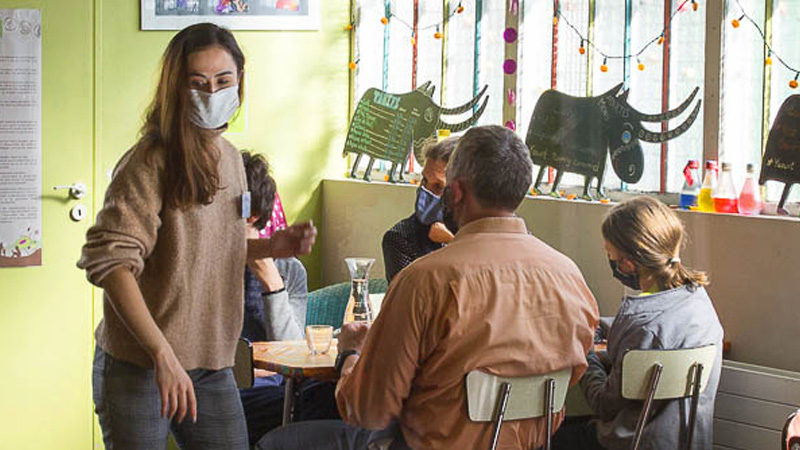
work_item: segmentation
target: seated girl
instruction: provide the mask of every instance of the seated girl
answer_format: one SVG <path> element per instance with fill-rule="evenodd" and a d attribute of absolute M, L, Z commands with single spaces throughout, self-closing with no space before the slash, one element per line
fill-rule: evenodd
<path fill-rule="evenodd" d="M 559 450 L 590 449 L 629 450 L 643 402 L 624 399 L 621 394 L 622 361 L 626 351 L 634 349 L 685 349 L 717 344 L 718 354 L 706 389 L 700 396 L 692 446 L 694 450 L 712 448 L 713 409 L 720 374 L 723 331 L 712 303 L 704 287 L 708 282 L 705 273 L 691 270 L 682 264 L 679 253 L 684 241 L 683 224 L 667 206 L 650 197 L 639 197 L 613 207 L 602 226 L 604 245 L 614 277 L 624 285 L 642 294 L 624 296 L 608 335 L 608 369 L 593 350 L 587 355 L 588 367 L 580 382 L 587 401 L 598 416 L 589 421 L 564 423 L 554 438 L 553 448 Z M 689 402 L 687 398 L 655 402 L 641 442 L 641 450 L 652 450 L 685 448 L 688 420 Z"/>

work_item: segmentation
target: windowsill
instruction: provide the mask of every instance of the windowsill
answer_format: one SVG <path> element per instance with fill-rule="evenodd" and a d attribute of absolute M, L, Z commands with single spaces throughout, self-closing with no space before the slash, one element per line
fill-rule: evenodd
<path fill-rule="evenodd" d="M 764 210 L 760 215 L 754 216 L 696 211 L 681 211 L 685 213 L 693 213 L 740 217 L 748 219 L 759 219 L 788 220 L 800 223 L 800 203 L 786 203 L 785 208 L 790 212 L 787 216 L 777 214 L 777 204 L 770 202 L 765 204 Z M 652 196 L 673 208 L 678 209 L 679 194 L 673 193 L 663 194 L 659 193 L 632 191 L 626 191 L 607 189 L 606 194 L 611 201 L 605 205 L 612 205 L 642 195 Z M 565 193 L 563 197 L 557 198 L 549 195 L 550 189 L 549 185 L 542 185 L 542 195 L 526 195 L 529 199 L 598 204 L 604 204 L 597 200 L 589 202 L 581 198 L 583 186 L 563 186 L 559 190 Z M 368 182 L 363 180 L 363 172 L 358 172 L 358 178 L 346 177 L 342 180 L 363 183 L 371 183 L 389 186 L 395 186 L 409 188 L 416 188 L 417 184 L 409 181 L 419 177 L 419 174 L 406 174 L 405 182 L 390 183 L 385 180 L 385 173 L 373 170 L 372 181 Z M 596 192 L 592 189 L 590 193 L 596 197 Z"/>

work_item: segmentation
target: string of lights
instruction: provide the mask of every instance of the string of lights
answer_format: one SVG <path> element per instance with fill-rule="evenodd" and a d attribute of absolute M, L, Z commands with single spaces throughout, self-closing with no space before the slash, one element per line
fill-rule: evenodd
<path fill-rule="evenodd" d="M 646 68 L 639 58 L 648 48 L 654 44 L 660 45 L 663 43 L 667 28 L 671 26 L 673 19 L 678 12 L 682 11 L 685 5 L 691 2 L 693 11 L 697 11 L 698 5 L 696 0 L 684 0 L 671 14 L 669 20 L 659 34 L 644 44 L 638 52 L 622 55 L 614 55 L 604 52 L 599 48 L 588 38 L 583 35 L 568 19 L 561 11 L 559 6 L 555 9 L 554 24 L 562 21 L 577 34 L 581 41 L 581 45 L 579 51 L 581 55 L 585 54 L 586 47 L 590 47 L 593 51 L 603 57 L 603 63 L 600 67 L 601 72 L 608 72 L 608 60 L 620 59 L 624 60 L 636 58 L 639 70 L 642 71 Z"/>
<path fill-rule="evenodd" d="M 442 25 L 456 15 L 463 13 L 464 8 L 461 1 L 459 1 L 455 8 L 452 8 L 446 19 L 423 26 L 418 26 L 417 28 L 420 32 L 435 28 L 434 38 L 441 39 L 442 35 L 440 31 Z M 388 25 L 390 21 L 394 20 L 403 25 L 411 31 L 412 44 L 415 38 L 414 33 L 414 27 L 391 9 L 390 9 L 385 17 L 381 17 L 380 21 L 384 25 Z"/>
<path fill-rule="evenodd" d="M 768 54 L 765 60 L 765 65 L 772 65 L 773 61 L 773 57 L 776 60 L 788 70 L 795 73 L 794 79 L 789 81 L 789 87 L 795 90 L 798 86 L 798 79 L 800 76 L 800 70 L 791 66 L 777 53 L 774 50 L 768 41 L 764 32 L 759 25 L 744 9 L 739 0 L 735 0 L 737 5 L 741 11 L 741 16 L 737 19 L 733 19 L 731 22 L 732 27 L 736 29 L 740 27 L 742 20 L 746 19 L 754 26 L 761 37 Z"/>
<path fill-rule="evenodd" d="M 456 15 L 464 12 L 465 8 L 462 4 L 462 1 L 459 1 L 455 8 L 452 8 L 447 17 L 441 21 L 422 26 L 417 27 L 418 31 L 426 31 L 435 28 L 436 30 L 432 36 L 436 39 L 442 39 L 443 36 L 440 30 L 444 23 Z M 396 14 L 390 6 L 385 16 L 381 17 L 380 21 L 384 26 L 388 26 L 392 20 L 404 26 L 411 32 L 411 45 L 416 44 L 416 37 L 413 25 L 410 24 L 400 16 Z M 351 17 L 350 23 L 344 28 L 352 33 L 355 31 L 355 18 Z M 348 66 L 351 70 L 355 70 L 359 62 L 359 57 L 354 60 L 349 62 Z"/>
<path fill-rule="evenodd" d="M 641 61 L 640 56 L 654 44 L 659 45 L 663 43 L 668 27 L 671 27 L 674 18 L 679 12 L 683 11 L 685 6 L 690 2 L 693 11 L 697 11 L 699 6 L 697 0 L 683 0 L 671 14 L 669 19 L 660 33 L 645 43 L 637 52 L 622 55 L 612 54 L 603 51 L 590 39 L 578 30 L 561 11 L 560 7 L 555 7 L 553 20 L 555 25 L 562 21 L 580 38 L 579 54 L 584 55 L 588 47 L 603 58 L 603 62 L 600 67 L 602 73 L 608 72 L 608 60 L 626 60 L 635 58 L 637 62 L 637 67 L 639 71 L 645 70 L 645 66 Z M 765 65 L 773 65 L 773 58 L 789 71 L 794 74 L 794 78 L 789 81 L 790 88 L 796 89 L 800 83 L 800 70 L 788 64 L 774 49 L 768 41 L 764 32 L 761 27 L 745 10 L 739 0 L 734 0 L 741 11 L 741 16 L 732 20 L 730 25 L 737 30 L 745 19 L 754 26 L 761 37 L 768 54 L 764 61 Z M 439 40 L 443 37 L 440 31 L 442 24 L 456 15 L 465 12 L 461 0 L 454 9 L 453 7 L 447 17 L 440 21 L 424 26 L 418 26 L 418 32 L 425 31 L 435 28 L 434 38 Z M 384 26 L 389 25 L 392 20 L 411 30 L 411 41 L 413 45 L 417 42 L 413 26 L 396 14 L 390 6 L 385 15 L 379 19 Z M 354 20 L 344 28 L 352 32 L 354 28 Z M 350 69 L 355 69 L 358 60 L 349 62 Z"/>

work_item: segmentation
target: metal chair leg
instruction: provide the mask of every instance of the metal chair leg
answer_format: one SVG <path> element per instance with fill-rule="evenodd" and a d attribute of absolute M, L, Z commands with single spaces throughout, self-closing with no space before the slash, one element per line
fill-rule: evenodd
<path fill-rule="evenodd" d="M 687 437 L 686 450 L 690 450 L 692 443 L 698 405 L 701 385 L 702 373 L 704 368 L 702 364 L 696 364 L 693 383 L 693 390 L 691 398 L 691 404 L 689 414 L 689 419 Z"/>
<path fill-rule="evenodd" d="M 500 386 L 500 395 L 498 398 L 495 413 L 495 425 L 492 438 L 490 444 L 489 450 L 495 450 L 498 442 L 500 431 L 506 410 L 511 388 L 511 384 L 507 382 L 503 382 Z"/>
<path fill-rule="evenodd" d="M 554 408 L 555 379 L 548 379 L 546 382 L 545 408 L 547 420 L 546 423 L 546 437 L 544 450 L 550 450 L 551 448 Z"/>
<path fill-rule="evenodd" d="M 648 387 L 648 394 L 639 417 L 632 445 L 632 450 L 638 450 L 646 423 L 647 422 L 654 398 L 663 369 L 663 365 L 659 363 L 652 366 L 652 372 Z"/>

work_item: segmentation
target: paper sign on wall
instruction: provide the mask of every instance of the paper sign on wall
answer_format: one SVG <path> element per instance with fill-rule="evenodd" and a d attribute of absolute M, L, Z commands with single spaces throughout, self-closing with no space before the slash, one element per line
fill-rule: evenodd
<path fill-rule="evenodd" d="M 41 218 L 42 214 L 41 195 L 41 15 L 39 10 L 21 9 L 0 9 L 0 111 L 0 267 L 15 267 L 41 265 L 42 257 Z"/>

